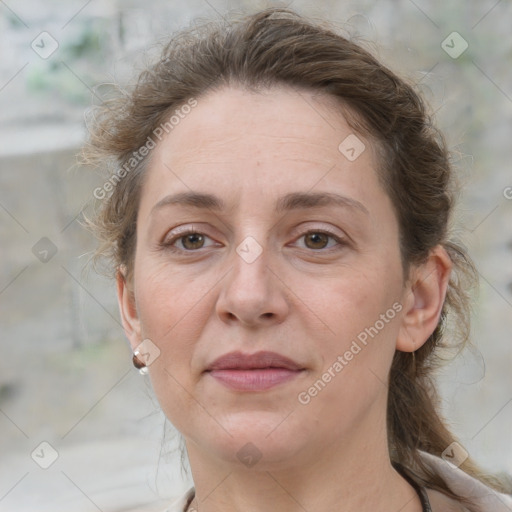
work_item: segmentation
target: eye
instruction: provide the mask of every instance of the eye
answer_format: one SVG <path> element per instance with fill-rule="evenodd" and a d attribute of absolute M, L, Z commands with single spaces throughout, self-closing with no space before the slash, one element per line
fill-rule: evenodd
<path fill-rule="evenodd" d="M 206 247 L 205 242 L 208 239 L 212 240 L 208 236 L 193 230 L 188 230 L 186 231 L 175 235 L 162 243 L 162 246 L 177 251 L 189 251 L 189 252 Z M 177 242 L 179 246 L 175 246 Z"/>
<path fill-rule="evenodd" d="M 213 239 L 204 234 L 192 229 L 188 229 L 180 233 L 178 233 L 161 243 L 161 246 L 175 252 L 195 252 L 201 249 L 214 245 L 214 242 L 206 246 L 206 241 Z M 317 251 L 333 249 L 337 246 L 343 246 L 347 244 L 342 238 L 326 230 L 311 230 L 301 235 L 297 240 L 304 239 L 304 244 L 301 248 Z"/>
<path fill-rule="evenodd" d="M 304 234 L 297 240 L 304 239 L 305 245 L 307 249 L 318 250 L 326 249 L 330 249 L 337 245 L 346 245 L 346 243 L 339 237 L 332 233 L 328 231 L 320 230 L 315 230 L 313 231 L 309 231 Z M 335 242 L 328 246 L 330 239 Z"/>

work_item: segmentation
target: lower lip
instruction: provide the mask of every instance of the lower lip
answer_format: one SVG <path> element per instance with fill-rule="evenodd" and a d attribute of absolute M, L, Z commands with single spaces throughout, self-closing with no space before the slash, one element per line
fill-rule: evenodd
<path fill-rule="evenodd" d="M 288 381 L 299 375 L 303 371 L 299 370 L 290 370 L 282 368 L 271 368 L 267 369 L 241 370 L 229 369 L 231 370 L 212 370 L 207 372 L 213 377 L 229 388 L 241 391 L 263 391 Z"/>

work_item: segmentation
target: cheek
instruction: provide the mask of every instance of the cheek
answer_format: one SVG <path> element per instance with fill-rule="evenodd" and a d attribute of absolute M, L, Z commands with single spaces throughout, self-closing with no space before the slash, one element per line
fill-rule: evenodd
<path fill-rule="evenodd" d="M 156 265 L 149 261 L 145 264 L 141 258 L 141 264 L 135 274 L 137 306 L 142 336 L 151 340 L 159 350 L 159 357 L 151 364 L 150 375 L 157 393 L 160 387 L 167 388 L 166 393 L 158 398 L 166 399 L 164 395 L 178 397 L 178 389 L 173 389 L 177 384 L 172 377 L 185 384 L 189 381 L 190 364 L 195 342 L 198 338 L 205 321 L 204 309 L 208 302 L 207 285 L 198 280 L 192 282 L 168 265 Z"/>
<path fill-rule="evenodd" d="M 304 414 L 310 417 L 329 418 L 329 428 L 338 429 L 337 435 L 342 435 L 347 428 L 358 425 L 371 406 L 377 401 L 383 400 L 387 390 L 387 377 L 395 349 L 398 330 L 400 305 L 398 301 L 400 285 L 388 272 L 389 279 L 383 280 L 384 274 L 379 270 L 370 273 L 353 271 L 333 282 L 325 293 L 316 295 L 315 311 L 319 311 L 322 319 L 329 327 L 329 334 L 315 337 L 312 333 L 310 341 L 315 344 L 317 353 L 321 354 L 322 365 L 301 390 L 302 403 L 309 402 L 304 407 Z"/>
<path fill-rule="evenodd" d="M 215 280 L 204 276 L 193 277 L 188 273 L 166 263 L 155 263 L 148 258 L 145 262 L 141 259 L 138 273 L 135 274 L 136 291 L 138 312 L 144 336 L 160 340 L 166 346 L 172 338 L 177 336 L 177 332 L 186 332 L 186 337 L 190 337 L 195 326 L 200 325 L 199 318 L 204 315 L 205 305 L 208 301 L 208 297 L 215 285 Z"/>
<path fill-rule="evenodd" d="M 211 284 L 198 279 L 192 281 L 174 268 L 164 264 L 155 264 L 149 261 L 145 262 L 141 259 L 139 270 L 135 275 L 137 304 L 143 337 L 148 338 L 158 347 L 160 354 L 149 367 L 149 375 L 156 396 L 164 413 L 179 430 L 187 432 L 186 415 L 182 412 L 194 410 L 195 405 L 190 391 L 193 389 L 191 365 L 196 340 L 200 337 L 204 324 L 207 320 L 206 308 L 211 308 L 208 295 Z M 182 426 L 181 421 L 186 421 Z"/>
<path fill-rule="evenodd" d="M 379 320 L 401 297 L 401 282 L 396 265 L 380 265 L 377 261 L 359 266 L 353 266 L 341 269 L 333 278 L 324 282 L 324 286 L 319 287 L 317 282 L 307 282 L 302 285 L 301 296 L 307 297 L 307 303 L 312 311 L 318 312 L 318 316 L 329 330 L 331 337 L 345 339 L 354 338 L 359 333 Z M 396 317 L 394 310 L 387 316 Z"/>
<path fill-rule="evenodd" d="M 342 384 L 354 389 L 367 378 L 372 378 L 372 372 L 385 381 L 394 354 L 400 321 L 401 267 L 393 262 L 381 263 L 375 261 L 360 268 L 353 267 L 340 272 L 338 278 L 327 283 L 321 293 L 312 286 L 303 292 L 310 297 L 311 310 L 316 311 L 326 327 L 324 336 L 316 337 L 311 333 L 312 341 L 317 343 L 316 350 L 322 357 L 322 371 L 331 368 L 341 355 L 343 369 L 339 374 L 351 375 L 350 382 Z"/>

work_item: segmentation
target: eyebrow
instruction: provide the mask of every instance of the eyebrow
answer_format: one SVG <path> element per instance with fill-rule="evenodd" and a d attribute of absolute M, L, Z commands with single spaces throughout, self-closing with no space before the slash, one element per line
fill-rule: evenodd
<path fill-rule="evenodd" d="M 293 192 L 281 197 L 277 200 L 275 207 L 275 212 L 280 213 L 296 209 L 304 209 L 329 206 L 340 206 L 358 210 L 368 215 L 369 211 L 363 204 L 352 198 L 329 192 Z M 162 208 L 171 205 L 179 205 L 203 209 L 207 209 L 220 212 L 227 207 L 223 200 L 212 194 L 189 191 L 166 196 L 153 206 L 150 215 Z"/>

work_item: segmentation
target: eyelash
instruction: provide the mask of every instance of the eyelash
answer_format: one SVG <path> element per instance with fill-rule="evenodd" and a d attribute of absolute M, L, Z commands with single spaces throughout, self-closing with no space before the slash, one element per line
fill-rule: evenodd
<path fill-rule="evenodd" d="M 211 238 L 197 230 L 189 229 L 173 236 L 169 241 L 160 243 L 159 246 L 164 249 L 177 253 L 190 253 L 199 252 L 206 247 L 202 247 L 197 249 L 182 249 L 176 248 L 173 244 L 177 241 L 191 234 L 197 234 L 209 238 Z M 317 229 L 313 230 L 309 230 L 301 234 L 297 239 L 297 240 L 311 233 L 320 234 L 324 234 L 336 241 L 338 245 L 337 249 L 348 245 L 347 241 L 342 239 L 337 235 L 326 229 Z M 307 247 L 301 249 L 312 251 L 316 253 L 323 252 L 329 252 L 336 249 L 335 247 L 316 249 L 308 249 Z"/>

